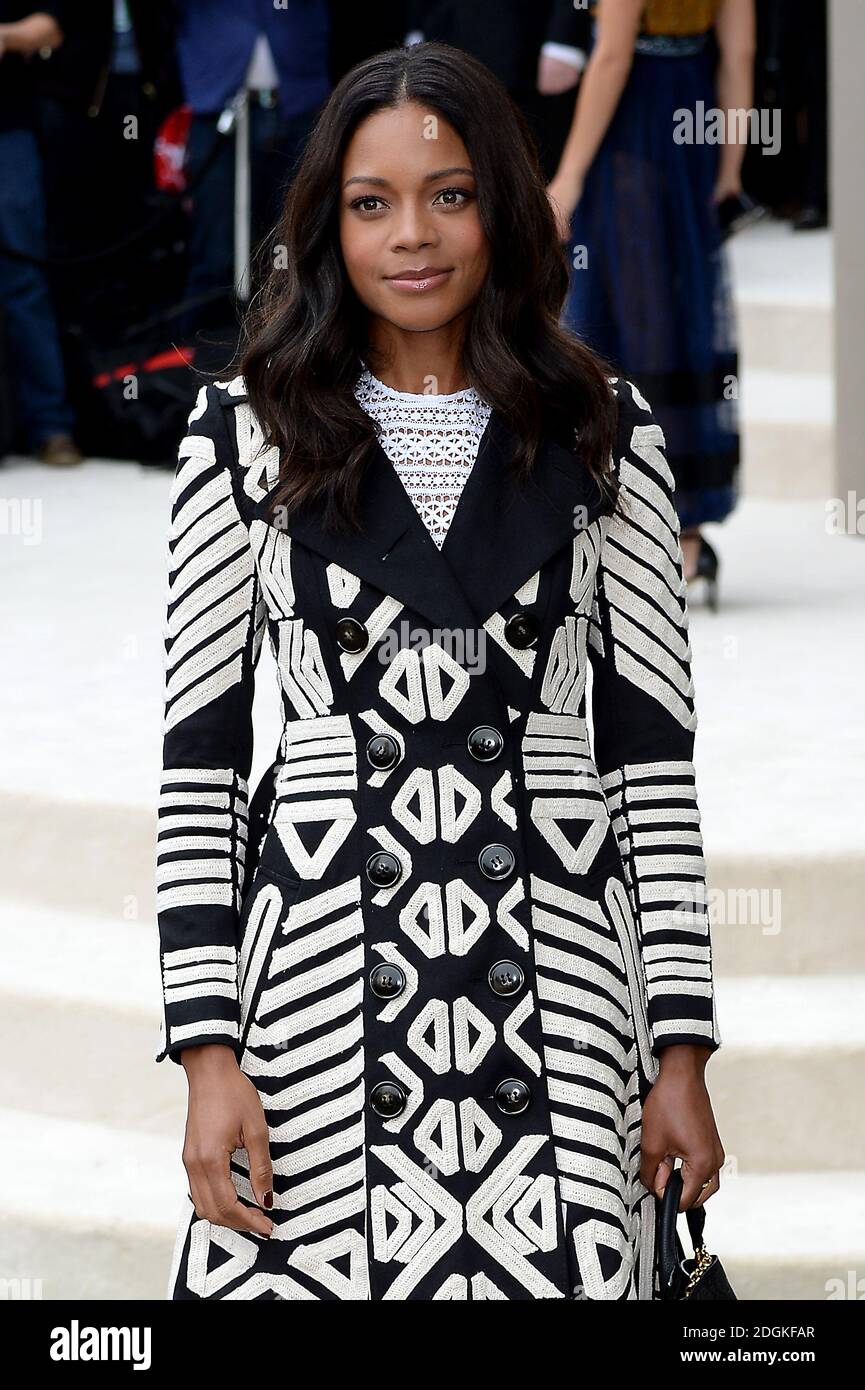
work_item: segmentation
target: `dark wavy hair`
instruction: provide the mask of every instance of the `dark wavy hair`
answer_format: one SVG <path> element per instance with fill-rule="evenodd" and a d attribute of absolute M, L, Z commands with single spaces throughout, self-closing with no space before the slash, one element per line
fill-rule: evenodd
<path fill-rule="evenodd" d="M 237 364 L 267 444 L 280 450 L 280 471 L 269 501 L 271 518 L 279 508 L 283 521 L 294 507 L 325 492 L 324 523 L 339 530 L 357 523 L 357 499 L 377 428 L 352 395 L 366 349 L 366 309 L 352 288 L 341 257 L 339 207 L 343 153 L 357 125 L 374 112 L 411 102 L 433 110 L 456 128 L 468 151 L 476 178 L 479 211 L 491 254 L 488 273 L 468 319 L 462 363 L 467 382 L 506 417 L 519 442 L 511 466 L 522 479 L 529 475 L 542 437 L 551 434 L 576 452 L 606 495 L 615 498 L 615 484 L 609 474 L 618 407 L 608 379 L 612 368 L 559 322 L 569 277 L 531 130 L 499 81 L 479 60 L 439 41 L 386 50 L 356 65 L 335 87 L 314 126 L 271 240 L 260 248 L 260 266 L 280 246 L 286 267 L 270 264 L 245 316 Z"/>

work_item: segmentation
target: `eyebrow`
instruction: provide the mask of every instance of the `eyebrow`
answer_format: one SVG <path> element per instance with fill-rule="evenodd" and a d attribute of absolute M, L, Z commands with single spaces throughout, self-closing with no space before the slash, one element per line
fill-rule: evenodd
<path fill-rule="evenodd" d="M 449 177 L 457 175 L 467 175 L 474 177 L 473 169 L 461 166 L 455 166 L 434 171 L 425 176 L 423 182 L 428 183 L 444 177 Z M 361 175 L 355 175 L 348 179 L 342 187 L 346 188 L 353 183 L 363 183 L 386 187 L 390 187 L 389 181 L 380 177 Z"/>

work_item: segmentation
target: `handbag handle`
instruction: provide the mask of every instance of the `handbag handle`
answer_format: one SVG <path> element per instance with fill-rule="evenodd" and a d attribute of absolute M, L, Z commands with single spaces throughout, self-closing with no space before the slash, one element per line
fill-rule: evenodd
<path fill-rule="evenodd" d="M 659 1206 L 658 1223 L 658 1250 L 659 1278 L 662 1297 L 670 1297 L 673 1283 L 679 1269 L 680 1262 L 684 1257 L 684 1252 L 677 1230 L 678 1209 L 684 1184 L 680 1168 L 675 1168 L 668 1179 L 662 1199 L 655 1199 Z M 690 1236 L 695 1252 L 702 1245 L 705 1222 L 705 1209 L 701 1207 L 687 1209 L 685 1214 Z"/>

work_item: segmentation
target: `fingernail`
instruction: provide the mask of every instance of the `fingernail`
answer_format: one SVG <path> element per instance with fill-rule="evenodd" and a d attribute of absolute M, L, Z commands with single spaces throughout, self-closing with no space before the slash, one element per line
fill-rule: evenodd
<path fill-rule="evenodd" d="M 664 1194 L 665 1190 L 665 1187 L 661 1187 L 657 1193 L 659 1199 L 663 1199 Z"/>
<path fill-rule="evenodd" d="M 263 1205 L 267 1210 L 273 1207 L 273 1194 L 272 1190 L 267 1190 L 263 1196 Z"/>

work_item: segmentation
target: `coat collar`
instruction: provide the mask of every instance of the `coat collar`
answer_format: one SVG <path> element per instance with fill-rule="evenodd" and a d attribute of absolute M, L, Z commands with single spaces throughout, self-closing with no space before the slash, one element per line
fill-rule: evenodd
<path fill-rule="evenodd" d="M 543 439 L 529 483 L 519 486 L 505 471 L 518 441 L 502 412 L 493 408 L 441 550 L 436 546 L 381 444 L 376 441 L 359 497 L 362 531 L 338 536 L 323 527 L 323 501 L 317 499 L 289 515 L 285 524 L 286 534 L 395 598 L 437 626 L 448 630 L 481 627 L 546 561 L 607 509 L 602 494 L 577 452 L 567 450 L 550 437 Z"/>

